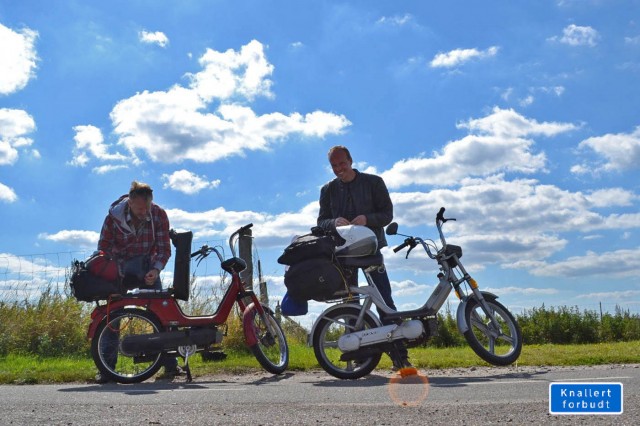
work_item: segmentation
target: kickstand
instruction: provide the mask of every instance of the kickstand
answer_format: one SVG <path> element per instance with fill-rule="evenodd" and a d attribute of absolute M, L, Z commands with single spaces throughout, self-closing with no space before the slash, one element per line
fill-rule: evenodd
<path fill-rule="evenodd" d="M 191 373 L 190 368 L 188 364 L 188 358 L 189 357 L 185 358 L 185 364 L 184 368 L 186 372 L 186 383 L 191 383 L 193 379 Z"/>
<path fill-rule="evenodd" d="M 194 354 L 195 354 L 197 349 L 196 345 L 192 345 L 190 346 L 182 346 L 178 347 L 179 354 L 183 357 L 185 361 L 184 365 L 184 369 L 186 373 L 186 382 L 191 384 L 192 380 L 192 376 L 189 365 L 189 357 Z"/>

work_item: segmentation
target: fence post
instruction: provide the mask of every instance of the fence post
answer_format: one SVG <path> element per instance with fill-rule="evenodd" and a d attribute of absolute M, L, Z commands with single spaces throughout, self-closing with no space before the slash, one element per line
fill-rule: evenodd
<path fill-rule="evenodd" d="M 246 229 L 239 237 L 239 257 L 243 259 L 246 262 L 247 268 L 239 274 L 241 279 L 245 284 L 245 287 L 250 290 L 253 290 L 253 271 L 252 248 L 252 233 L 251 229 Z"/>

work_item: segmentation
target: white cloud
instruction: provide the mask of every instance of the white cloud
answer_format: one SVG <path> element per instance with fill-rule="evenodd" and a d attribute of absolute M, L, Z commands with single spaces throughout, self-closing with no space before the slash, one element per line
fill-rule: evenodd
<path fill-rule="evenodd" d="M 72 246 L 87 248 L 90 247 L 96 247 L 99 239 L 100 234 L 98 232 L 79 230 L 63 230 L 53 234 L 49 234 L 45 233 L 39 234 L 38 238 L 41 239 L 51 241 L 58 243 L 63 243 Z"/>
<path fill-rule="evenodd" d="M 25 137 L 36 130 L 34 119 L 26 112 L 22 110 L 0 108 L 0 165 L 10 165 L 15 163 L 19 157 L 18 149 L 23 149 L 30 146 L 33 142 L 32 138 Z"/>
<path fill-rule="evenodd" d="M 638 270 L 640 270 L 640 248 L 626 249 L 600 253 L 590 251 L 582 256 L 574 256 L 562 261 L 553 263 L 541 262 L 531 269 L 532 274 L 538 276 L 577 277 L 589 276 L 590 277 L 599 276 L 610 278 L 637 277 Z M 615 265 L 614 269 L 611 265 Z"/>
<path fill-rule="evenodd" d="M 190 195 L 196 194 L 202 190 L 208 188 L 213 189 L 218 187 L 220 183 L 220 180 L 208 181 L 206 176 L 199 176 L 187 170 L 182 170 L 176 171 L 170 175 L 166 174 L 162 174 L 162 180 L 167 181 L 162 188 L 178 191 Z"/>
<path fill-rule="evenodd" d="M 190 88 L 194 90 L 205 102 L 209 102 L 215 98 L 223 100 L 236 96 L 252 100 L 258 96 L 272 97 L 271 87 L 273 83 L 268 78 L 272 73 L 274 67 L 267 60 L 264 51 L 264 46 L 259 42 L 254 40 L 241 48 L 239 52 L 229 49 L 225 52 L 219 52 L 208 48 L 199 61 L 204 70 L 195 74 L 187 74 L 191 81 Z"/>
<path fill-rule="evenodd" d="M 104 138 L 100 129 L 91 125 L 80 125 L 73 128 L 76 133 L 74 137 L 75 145 L 73 151 L 74 158 L 69 163 L 73 165 L 84 167 L 90 162 L 92 158 L 103 161 L 124 161 L 128 158 L 120 153 L 110 154 L 109 152 L 110 146 L 104 143 Z"/>
<path fill-rule="evenodd" d="M 4 202 L 11 203 L 16 201 L 18 197 L 13 189 L 5 185 L 0 182 L 0 201 Z"/>
<path fill-rule="evenodd" d="M 640 34 L 639 36 L 631 37 L 625 37 L 625 43 L 635 45 L 640 45 Z"/>
<path fill-rule="evenodd" d="M 382 173 L 383 178 L 391 189 L 414 184 L 440 186 L 457 185 L 462 178 L 469 176 L 486 176 L 503 171 L 530 173 L 543 169 L 546 161 L 545 153 L 534 153 L 532 149 L 535 142 L 528 137 L 540 135 L 549 137 L 578 128 L 574 125 L 569 123 L 544 122 L 540 123 L 533 119 L 529 119 L 510 109 L 502 109 L 495 107 L 490 115 L 479 119 L 471 119 L 456 126 L 460 128 L 467 128 L 471 133 L 459 140 L 449 142 L 440 153 L 435 153 L 430 158 L 413 158 L 399 161 L 389 170 Z"/>
<path fill-rule="evenodd" d="M 377 24 L 382 25 L 399 26 L 403 26 L 409 23 L 413 20 L 413 16 L 407 13 L 403 15 L 385 16 L 381 17 L 377 22 Z"/>
<path fill-rule="evenodd" d="M 144 30 L 139 32 L 139 40 L 144 43 L 151 44 L 155 44 L 161 47 L 165 47 L 169 43 L 169 39 L 164 33 L 159 31 L 153 32 L 144 31 Z"/>
<path fill-rule="evenodd" d="M 191 84 L 187 88 L 176 85 L 166 91 L 149 92 L 145 91 L 118 102 L 111 113 L 115 133 L 132 158 L 137 159 L 138 152 L 142 151 L 153 161 L 170 163 L 188 160 L 199 162 L 211 162 L 234 155 L 242 155 L 248 150 L 267 150 L 275 143 L 294 135 L 321 138 L 331 134 L 338 134 L 351 124 L 344 116 L 318 111 L 305 114 L 295 113 L 287 115 L 277 112 L 259 115 L 240 101 L 249 102 L 258 96 L 272 97 L 271 81 L 267 79 L 274 67 L 266 60 L 262 44 L 253 40 L 238 52 L 231 50 L 221 53 L 210 49 L 199 59 L 204 71 L 189 76 Z M 215 101 L 220 101 L 219 106 L 212 113 L 206 110 Z"/>
<path fill-rule="evenodd" d="M 455 67 L 476 58 L 481 59 L 495 56 L 498 53 L 499 47 L 493 46 L 482 51 L 474 48 L 472 49 L 456 49 L 449 52 L 437 54 L 430 63 L 431 68 L 436 68 L 440 67 L 449 68 Z"/>
<path fill-rule="evenodd" d="M 38 59 L 35 47 L 35 42 L 38 36 L 36 31 L 26 28 L 16 32 L 0 24 L 0 56 L 2 59 L 0 62 L 0 94 L 10 94 L 22 89 L 28 84 L 29 80 L 35 77 L 35 71 Z"/>
<path fill-rule="evenodd" d="M 621 188 L 607 188 L 609 189 L 596 190 L 587 195 L 586 194 L 586 199 L 591 202 L 594 207 L 598 207 L 631 206 L 635 200 L 640 199 L 640 197 L 632 192 Z"/>
<path fill-rule="evenodd" d="M 571 24 L 563 29 L 563 35 L 560 37 L 555 36 L 550 38 L 550 40 L 555 41 L 572 46 L 588 46 L 592 47 L 596 45 L 600 37 L 597 31 L 591 27 L 587 26 L 578 26 L 574 24 Z"/>
<path fill-rule="evenodd" d="M 596 173 L 601 171 L 610 172 L 636 170 L 640 169 L 640 126 L 630 133 L 607 134 L 603 136 L 589 138 L 583 141 L 579 145 L 579 149 L 585 150 L 590 149 L 604 160 L 593 164 L 581 164 L 572 168 L 572 172 L 579 174 L 583 174 L 590 171 Z"/>

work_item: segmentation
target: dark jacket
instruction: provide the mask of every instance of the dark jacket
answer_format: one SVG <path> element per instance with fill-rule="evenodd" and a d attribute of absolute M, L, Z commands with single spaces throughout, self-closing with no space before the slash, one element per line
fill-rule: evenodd
<path fill-rule="evenodd" d="M 327 230 L 334 229 L 334 219 L 341 217 L 351 220 L 358 215 L 365 215 L 367 219 L 367 226 L 374 231 L 378 240 L 378 248 L 386 247 L 387 243 L 383 228 L 393 220 L 393 207 L 388 190 L 382 178 L 376 175 L 362 173 L 355 169 L 356 175 L 353 181 L 345 184 L 338 177 L 329 182 L 322 187 L 319 201 L 320 207 L 317 225 Z M 353 200 L 355 217 L 347 217 L 347 199 L 349 191 Z"/>

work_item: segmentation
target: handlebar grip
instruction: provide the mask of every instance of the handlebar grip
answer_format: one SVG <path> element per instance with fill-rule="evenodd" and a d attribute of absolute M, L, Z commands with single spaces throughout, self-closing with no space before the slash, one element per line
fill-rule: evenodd
<path fill-rule="evenodd" d="M 407 241 L 405 241 L 405 242 L 398 246 L 393 249 L 394 253 L 396 253 L 401 250 L 410 245 L 411 244 Z"/>

